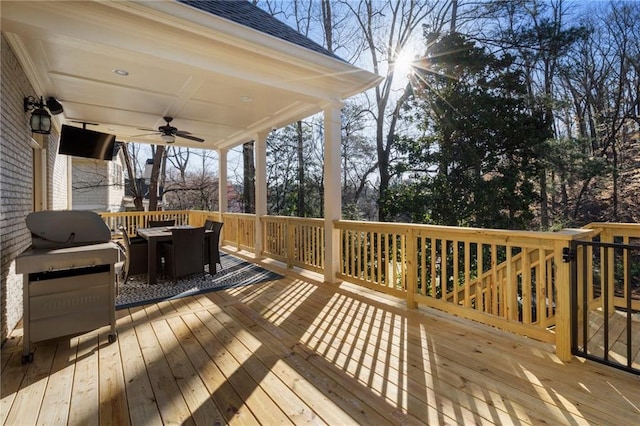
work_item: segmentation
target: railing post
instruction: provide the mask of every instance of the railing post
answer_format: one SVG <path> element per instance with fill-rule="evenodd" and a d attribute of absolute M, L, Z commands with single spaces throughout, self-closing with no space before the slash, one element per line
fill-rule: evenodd
<path fill-rule="evenodd" d="M 556 288 L 557 292 L 556 319 L 556 324 L 555 328 L 556 336 L 556 355 L 563 361 L 568 361 L 572 358 L 571 347 L 571 270 L 570 264 L 563 259 L 563 249 L 569 248 L 569 241 L 565 240 L 556 240 L 554 244 L 554 260 L 556 271 Z"/>
<path fill-rule="evenodd" d="M 238 215 L 234 215 L 235 227 L 236 234 L 235 237 L 236 247 L 237 251 L 241 251 L 241 236 L 240 219 Z"/>
<path fill-rule="evenodd" d="M 291 218 L 287 218 L 285 221 L 286 243 L 287 263 L 288 268 L 293 268 L 294 249 L 295 245 L 294 236 L 294 227 L 291 222 Z"/>
<path fill-rule="evenodd" d="M 556 336 L 556 355 L 563 361 L 569 361 L 572 356 L 572 350 L 571 346 L 572 342 L 571 327 L 572 314 L 571 293 L 571 265 L 570 261 L 576 261 L 575 256 L 570 255 L 571 243 L 574 239 L 584 238 L 590 235 L 592 231 L 587 231 L 583 229 L 565 229 L 557 233 L 566 235 L 566 238 L 555 240 L 554 245 L 554 260 L 557 298 L 556 303 L 556 324 L 555 328 Z M 566 254 L 562 251 L 566 249 Z"/>
<path fill-rule="evenodd" d="M 604 292 L 601 296 L 603 304 L 603 310 L 605 301 L 607 302 L 607 312 L 611 313 L 615 311 L 615 299 L 614 260 L 614 249 L 609 249 L 601 248 L 601 261 L 603 265 L 606 264 L 610 266 L 607 269 L 603 270 L 601 279 L 603 292 L 607 290 L 607 297 L 604 297 Z M 614 237 L 611 229 L 604 229 L 600 236 L 603 243 L 614 243 Z M 609 284 L 605 287 L 604 283 L 608 283 Z M 606 276 L 604 275 L 606 270 Z"/>
<path fill-rule="evenodd" d="M 508 245 L 506 247 L 506 276 L 504 279 L 505 286 L 506 310 L 506 318 L 510 320 L 517 321 L 518 319 L 518 302 L 517 285 L 518 285 L 516 273 L 516 269 L 513 264 L 512 247 Z"/>
<path fill-rule="evenodd" d="M 415 300 L 415 295 L 417 291 L 417 246 L 416 241 L 417 237 L 415 229 L 410 229 L 407 238 L 406 268 L 407 268 L 407 308 L 416 308 L 417 304 Z"/>

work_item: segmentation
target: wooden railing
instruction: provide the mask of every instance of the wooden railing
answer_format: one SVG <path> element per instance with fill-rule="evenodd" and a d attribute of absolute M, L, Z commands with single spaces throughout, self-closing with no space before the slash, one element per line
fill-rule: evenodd
<path fill-rule="evenodd" d="M 595 254 L 592 247 L 585 247 L 586 253 L 577 253 L 577 257 L 589 259 L 585 266 L 586 270 L 578 270 L 579 275 L 586 274 L 588 292 L 587 297 L 590 309 L 595 309 L 604 303 L 604 294 L 597 294 L 595 290 L 601 286 L 593 280 L 605 271 L 594 271 L 594 267 L 605 262 L 610 266 L 606 269 L 607 281 L 614 284 L 608 286 L 609 293 L 606 298 L 609 302 L 609 312 L 613 312 L 615 308 L 626 308 L 627 304 L 626 298 L 620 295 L 630 295 L 631 278 L 638 280 L 640 275 L 640 265 L 636 258 L 634 263 L 629 258 L 629 250 L 618 251 L 614 249 L 606 250 L 602 247 Z M 620 223 L 591 223 L 585 227 L 594 231 L 591 241 L 598 241 L 604 243 L 614 243 L 628 245 L 640 245 L 640 224 Z M 637 297 L 633 297 L 631 304 L 633 311 L 640 311 L 640 301 Z"/>
<path fill-rule="evenodd" d="M 191 221 L 193 211 L 184 211 L 162 211 L 142 212 L 138 211 L 132 212 L 112 212 L 99 213 L 109 228 L 113 231 L 117 231 L 120 226 L 124 226 L 130 236 L 135 235 L 137 228 L 142 228 L 147 227 L 150 220 L 175 220 L 177 225 L 186 225 L 190 224 L 196 226 L 202 225 Z"/>
<path fill-rule="evenodd" d="M 288 267 L 296 266 L 319 272 L 324 270 L 325 251 L 324 236 L 324 221 L 320 219 L 301 218 L 281 216 L 265 216 L 261 218 L 263 231 L 263 255 L 269 257 L 286 262 Z"/>
<path fill-rule="evenodd" d="M 339 278 L 348 281 L 395 296 L 405 298 L 407 287 L 407 240 L 410 230 L 410 225 L 401 224 L 347 221 L 339 221 L 335 223 L 340 232 L 340 250 L 341 254 Z"/>
<path fill-rule="evenodd" d="M 410 307 L 418 303 L 545 341 L 553 342 L 555 338 L 554 329 L 558 304 L 559 265 L 563 267 L 563 300 L 569 303 L 568 291 L 569 279 L 568 268 L 562 265 L 562 248 L 569 246 L 569 241 L 580 234 L 589 235 L 591 231 L 563 233 L 548 233 L 462 228 L 423 225 L 338 221 L 334 224 L 340 231 L 341 253 L 339 278 L 396 296 L 406 298 Z"/>
<path fill-rule="evenodd" d="M 223 213 L 221 216 L 224 223 L 223 230 L 223 243 L 229 245 L 233 245 L 239 250 L 246 250 L 253 251 L 255 247 L 255 215 L 251 214 L 235 213 Z"/>
<path fill-rule="evenodd" d="M 214 212 L 195 210 L 191 210 L 189 218 L 189 224 L 193 226 L 204 226 L 206 220 L 221 221 L 223 220 L 219 212 Z M 224 232 L 224 229 L 221 231 Z"/>
<path fill-rule="evenodd" d="M 569 292 L 570 270 L 563 257 L 573 239 L 597 238 L 604 242 L 640 243 L 640 224 L 592 224 L 581 230 L 569 230 L 553 233 L 498 230 L 389 223 L 348 221 L 338 220 L 333 223 L 339 233 L 339 269 L 337 278 L 405 299 L 410 307 L 421 304 L 541 340 L 562 345 L 565 355 L 569 325 Z M 276 216 L 260 217 L 262 228 L 262 255 L 284 262 L 289 267 L 296 266 L 319 272 L 325 269 L 325 240 L 324 220 Z M 255 215 L 196 211 L 102 213 L 105 222 L 113 229 L 122 223 L 132 235 L 136 227 L 145 226 L 150 219 L 175 219 L 178 224 L 202 225 L 206 219 L 224 221 L 222 244 L 242 250 L 256 250 Z M 596 295 L 591 295 L 592 304 L 602 303 Z M 623 302 L 612 296 L 608 299 L 615 305 Z M 556 337 L 559 333 L 563 336 L 560 343 Z"/>

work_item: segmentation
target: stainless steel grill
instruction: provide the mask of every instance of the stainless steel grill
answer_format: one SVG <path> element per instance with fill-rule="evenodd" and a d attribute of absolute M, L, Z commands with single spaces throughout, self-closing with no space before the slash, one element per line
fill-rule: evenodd
<path fill-rule="evenodd" d="M 32 233 L 32 246 L 16 258 L 16 272 L 23 274 L 23 364 L 34 359 L 30 344 L 49 339 L 91 331 L 110 324 L 109 341 L 114 342 L 117 336 L 115 324 L 115 264 L 118 260 L 119 251 L 115 244 L 110 242 L 111 232 L 101 218 L 93 212 L 75 211 L 48 211 L 31 213 L 26 217 L 27 226 Z"/>

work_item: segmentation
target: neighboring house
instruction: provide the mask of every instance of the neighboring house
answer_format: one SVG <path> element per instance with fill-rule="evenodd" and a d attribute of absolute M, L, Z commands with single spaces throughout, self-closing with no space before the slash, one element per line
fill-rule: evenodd
<path fill-rule="evenodd" d="M 134 201 L 134 194 L 131 188 L 130 181 L 128 178 L 124 178 L 124 187 L 123 196 L 121 201 L 122 211 L 133 211 L 137 210 Z M 149 190 L 150 186 L 148 182 L 145 178 L 136 178 L 136 185 L 140 190 L 143 195 L 143 206 L 145 211 L 148 211 L 149 205 Z M 160 195 L 157 201 L 158 210 L 164 210 L 164 202 L 162 198 L 162 186 L 160 189 Z"/>
<path fill-rule="evenodd" d="M 76 157 L 72 157 L 72 209 L 77 210 L 89 210 L 97 212 L 115 212 L 123 210 L 124 185 L 123 166 L 118 154 L 112 161 L 108 161 Z"/>

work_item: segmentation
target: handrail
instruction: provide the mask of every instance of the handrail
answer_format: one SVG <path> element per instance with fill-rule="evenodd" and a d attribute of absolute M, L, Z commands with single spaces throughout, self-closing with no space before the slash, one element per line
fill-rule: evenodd
<path fill-rule="evenodd" d="M 147 227 L 150 220 L 176 220 L 176 225 L 183 225 L 192 224 L 191 219 L 192 211 L 184 210 L 178 211 L 160 211 L 144 212 L 140 211 L 128 212 L 103 212 L 99 213 L 109 228 L 113 231 L 117 230 L 121 225 L 125 228 L 130 236 L 134 236 L 137 228 Z"/>
<path fill-rule="evenodd" d="M 558 287 L 560 269 L 565 276 L 563 282 L 569 282 L 569 270 L 562 263 L 562 250 L 573 239 L 592 235 L 592 230 L 565 230 L 557 233 L 549 232 L 517 231 L 449 227 L 429 225 L 347 221 L 334 221 L 334 225 L 340 232 L 341 256 L 339 278 L 406 299 L 409 306 L 420 304 L 429 306 L 545 341 L 554 341 L 557 333 L 557 311 L 561 300 L 569 301 L 568 286 Z M 563 328 L 568 328 L 564 317 Z"/>
<path fill-rule="evenodd" d="M 390 223 L 337 220 L 332 223 L 339 236 L 339 268 L 337 278 L 405 299 L 409 308 L 421 304 L 541 340 L 556 343 L 557 352 L 563 359 L 568 357 L 570 304 L 569 290 L 570 272 L 565 256 L 573 240 L 599 239 L 604 242 L 635 243 L 640 237 L 640 224 L 592 223 L 581 229 L 567 229 L 557 232 L 516 231 L 398 223 Z M 260 239 L 261 255 L 285 262 L 289 268 L 295 266 L 323 273 L 325 266 L 325 219 L 264 215 L 257 220 L 254 214 L 195 211 L 149 212 L 101 213 L 106 222 L 113 230 L 121 223 L 133 234 L 136 226 L 145 226 L 149 219 L 176 219 L 177 223 L 201 226 L 207 218 L 224 222 L 222 243 L 240 250 L 256 250 L 256 239 Z M 257 224 L 263 229 L 261 235 L 256 235 Z M 617 305 L 619 301 L 611 294 L 610 300 Z M 600 303 L 598 298 L 592 297 L 592 303 Z"/>

